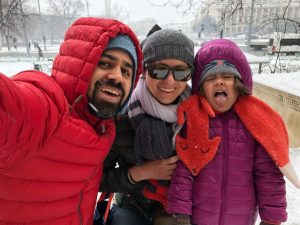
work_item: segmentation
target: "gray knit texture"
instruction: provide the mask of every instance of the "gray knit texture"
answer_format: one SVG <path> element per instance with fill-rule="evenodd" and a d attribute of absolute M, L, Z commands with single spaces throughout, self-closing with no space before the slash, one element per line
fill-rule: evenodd
<path fill-rule="evenodd" d="M 211 76 L 218 74 L 231 74 L 236 77 L 240 79 L 241 79 L 241 76 L 237 69 L 236 69 L 234 65 L 229 66 L 225 64 L 217 64 L 217 65 L 213 67 L 207 71 L 202 75 L 201 76 L 200 84 L 201 84 L 207 79 Z"/>
<path fill-rule="evenodd" d="M 144 55 L 144 59 L 143 64 L 152 62 L 164 59 L 176 59 L 181 60 L 187 63 L 190 67 L 194 67 L 194 45 L 191 39 L 190 39 L 185 35 L 179 31 L 167 29 L 163 29 L 158 31 L 157 31 L 147 37 L 143 43 L 142 50 Z"/>

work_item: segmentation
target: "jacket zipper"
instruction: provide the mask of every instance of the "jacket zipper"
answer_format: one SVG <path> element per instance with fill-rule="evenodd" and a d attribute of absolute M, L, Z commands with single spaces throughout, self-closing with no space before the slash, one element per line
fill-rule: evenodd
<path fill-rule="evenodd" d="M 222 201 L 221 202 L 221 209 L 219 221 L 219 225 L 223 225 L 224 223 L 224 216 L 226 204 L 226 194 L 227 186 L 228 170 L 229 144 L 229 139 L 228 122 L 227 118 L 222 118 L 222 131 L 224 135 L 223 141 L 223 171 L 222 178 L 221 197 Z"/>

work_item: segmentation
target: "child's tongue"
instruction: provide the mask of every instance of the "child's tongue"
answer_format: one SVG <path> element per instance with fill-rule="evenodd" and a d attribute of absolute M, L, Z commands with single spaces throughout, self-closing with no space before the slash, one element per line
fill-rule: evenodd
<path fill-rule="evenodd" d="M 217 94 L 219 95 L 215 96 L 215 101 L 218 106 L 220 106 L 224 105 L 224 104 L 226 100 L 226 96 L 222 94 Z"/>

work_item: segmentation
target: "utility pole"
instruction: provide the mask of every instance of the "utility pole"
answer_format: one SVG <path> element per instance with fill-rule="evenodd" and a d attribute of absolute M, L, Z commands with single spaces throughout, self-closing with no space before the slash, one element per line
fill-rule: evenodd
<path fill-rule="evenodd" d="M 248 27 L 247 42 L 247 48 L 248 52 L 250 50 L 250 46 L 252 31 L 253 20 L 254 8 L 254 0 L 251 0 L 250 18 L 249 24 Z"/>
<path fill-rule="evenodd" d="M 42 38 L 44 46 L 44 50 L 47 50 L 46 45 L 46 40 L 43 27 L 42 21 L 42 17 L 41 13 L 40 4 L 39 0 L 37 0 L 38 5 L 38 9 L 39 13 L 40 21 L 39 20 L 42 34 Z"/>

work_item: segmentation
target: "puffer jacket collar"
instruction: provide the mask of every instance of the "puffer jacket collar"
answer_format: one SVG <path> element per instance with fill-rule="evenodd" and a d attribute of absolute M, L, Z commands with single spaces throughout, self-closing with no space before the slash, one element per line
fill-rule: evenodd
<path fill-rule="evenodd" d="M 55 58 L 51 75 L 62 88 L 72 109 L 82 118 L 92 125 L 94 125 L 99 122 L 99 119 L 93 116 L 89 111 L 87 105 L 88 100 L 86 95 L 91 78 L 99 60 L 110 39 L 115 37 L 119 34 L 124 34 L 129 36 L 136 48 L 138 61 L 135 85 L 142 70 L 142 54 L 138 40 L 131 29 L 122 23 L 116 20 L 110 20 L 102 18 L 90 18 L 80 18 L 68 29 L 65 35 L 64 42 L 61 44 L 59 53 Z M 79 98 L 81 100 L 76 103 L 76 102 Z"/>

